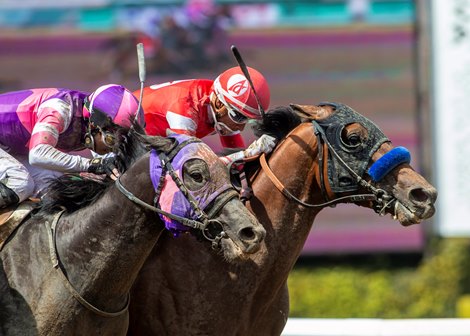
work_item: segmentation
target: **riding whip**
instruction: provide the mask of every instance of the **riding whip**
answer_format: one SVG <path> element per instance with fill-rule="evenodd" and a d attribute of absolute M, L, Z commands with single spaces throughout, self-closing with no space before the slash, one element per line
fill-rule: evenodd
<path fill-rule="evenodd" d="M 247 67 L 238 49 L 235 45 L 232 45 L 231 48 L 233 54 L 240 68 L 248 81 L 256 99 L 258 105 L 259 111 L 260 111 L 263 118 L 264 118 L 265 112 L 260 102 L 260 99 L 256 91 Z"/>
<path fill-rule="evenodd" d="M 143 43 L 139 43 L 136 45 L 137 51 L 138 69 L 139 73 L 140 89 L 139 102 L 137 112 L 135 117 L 136 121 L 141 111 L 142 105 L 143 96 L 144 84 L 146 77 L 145 60 Z"/>

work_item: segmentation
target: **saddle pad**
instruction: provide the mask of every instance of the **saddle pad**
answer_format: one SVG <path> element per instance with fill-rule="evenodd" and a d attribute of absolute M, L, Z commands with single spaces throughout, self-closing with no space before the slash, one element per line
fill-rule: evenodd
<path fill-rule="evenodd" d="M 27 200 L 18 205 L 17 209 L 8 209 L 0 214 L 0 250 L 2 249 L 5 242 L 13 231 L 23 220 L 31 211 L 34 207 L 35 202 Z"/>

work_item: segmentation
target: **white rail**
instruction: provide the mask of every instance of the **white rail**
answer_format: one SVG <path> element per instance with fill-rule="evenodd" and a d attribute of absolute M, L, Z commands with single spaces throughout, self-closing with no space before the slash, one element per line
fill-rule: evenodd
<path fill-rule="evenodd" d="M 423 319 L 312 319 L 290 318 L 282 334 L 284 336 L 470 336 L 470 318 Z"/>

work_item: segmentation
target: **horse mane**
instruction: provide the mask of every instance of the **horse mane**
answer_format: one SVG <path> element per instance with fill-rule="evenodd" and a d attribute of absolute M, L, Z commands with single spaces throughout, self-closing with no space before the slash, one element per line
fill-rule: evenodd
<path fill-rule="evenodd" d="M 97 178 L 100 177 L 92 174 L 64 174 L 49 181 L 46 194 L 41 199 L 40 207 L 38 211 L 39 216 L 49 214 L 55 211 L 59 208 L 65 208 L 69 214 L 98 200 L 107 189 L 107 188 L 115 182 L 109 178 Z M 155 148 L 166 153 L 170 151 L 174 143 L 171 139 L 157 136 L 150 136 L 146 135 L 144 130 L 137 122 L 133 122 L 130 129 L 118 127 L 114 132 L 117 141 L 113 148 L 113 152 L 117 160 L 117 167 L 120 172 L 124 172 L 139 158 L 153 148 Z"/>
<path fill-rule="evenodd" d="M 304 121 L 291 106 L 280 106 L 269 110 L 265 114 L 262 120 L 256 122 L 253 129 L 255 136 L 259 137 L 265 134 L 269 135 L 277 139 L 278 143 L 283 139 L 294 129 Z M 247 176 L 253 175 L 260 167 L 258 160 L 244 163 L 244 170 Z"/>
<path fill-rule="evenodd" d="M 302 120 L 296 112 L 289 106 L 280 106 L 275 108 L 268 110 L 265 114 L 262 120 L 258 121 L 253 128 L 255 136 L 259 137 L 264 134 L 266 134 L 275 137 L 278 141 L 282 139 L 289 134 L 289 132 L 301 124 Z"/>

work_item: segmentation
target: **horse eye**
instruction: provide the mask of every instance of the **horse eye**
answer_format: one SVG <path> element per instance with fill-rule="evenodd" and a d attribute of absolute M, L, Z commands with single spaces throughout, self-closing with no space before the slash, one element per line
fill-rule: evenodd
<path fill-rule="evenodd" d="M 200 183 L 203 182 L 204 178 L 202 174 L 199 172 L 194 172 L 190 174 L 191 178 L 196 182 Z"/>
<path fill-rule="evenodd" d="M 351 134 L 347 139 L 347 144 L 352 147 L 356 147 L 360 145 L 362 141 L 360 136 L 357 134 Z"/>
<path fill-rule="evenodd" d="M 184 164 L 183 169 L 183 181 L 188 189 L 194 191 L 198 190 L 203 187 L 207 181 L 210 181 L 210 171 L 208 166 L 206 162 L 198 158 L 190 159 Z"/>

